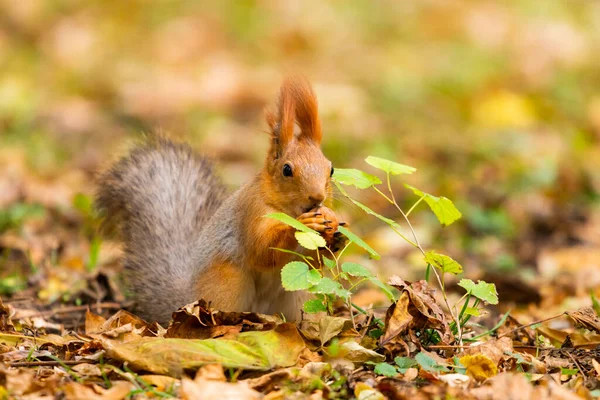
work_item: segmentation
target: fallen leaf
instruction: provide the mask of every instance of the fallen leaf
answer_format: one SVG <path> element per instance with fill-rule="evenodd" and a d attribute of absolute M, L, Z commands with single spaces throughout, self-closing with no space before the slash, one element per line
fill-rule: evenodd
<path fill-rule="evenodd" d="M 402 335 L 413 330 L 434 329 L 439 333 L 443 343 L 450 344 L 454 342 L 454 337 L 451 331 L 444 312 L 436 302 L 433 289 L 430 289 L 426 281 L 407 282 L 396 276 L 392 276 L 387 283 L 401 291 L 401 295 L 398 301 L 389 308 L 386 317 L 386 322 L 384 333 L 380 339 L 380 344 L 383 345 L 389 342 L 393 339 L 401 343 L 408 352 L 408 348 L 401 338 Z"/>
<path fill-rule="evenodd" d="M 460 358 L 461 364 L 465 366 L 467 375 L 480 382 L 485 380 L 491 377 L 496 375 L 498 372 L 497 366 L 490 358 L 483 354 L 477 354 L 473 355 L 467 355 Z"/>
<path fill-rule="evenodd" d="M 149 374 L 145 375 L 141 375 L 138 377 L 146 383 L 155 387 L 160 391 L 166 391 L 178 384 L 179 380 L 169 376 L 161 375 L 152 375 Z"/>
<path fill-rule="evenodd" d="M 385 400 L 385 396 L 380 392 L 366 383 L 362 382 L 358 382 L 355 387 L 354 392 L 355 397 L 359 400 L 367 400 L 365 399 L 374 400 Z"/>
<path fill-rule="evenodd" d="M 135 387 L 131 382 L 123 381 L 113 381 L 112 386 L 108 389 L 103 389 L 97 386 L 91 387 L 75 382 L 67 383 L 64 388 L 66 400 L 122 400 L 126 398 Z"/>
<path fill-rule="evenodd" d="M 155 323 L 150 324 L 137 316 L 125 310 L 120 310 L 104 321 L 102 317 L 96 315 L 88 310 L 86 314 L 86 334 L 95 337 L 102 335 L 113 338 L 118 338 L 124 342 L 136 339 L 140 337 L 147 336 L 151 337 L 163 335 L 165 331 L 161 326 Z"/>
<path fill-rule="evenodd" d="M 206 380 L 223 381 L 223 382 L 227 381 L 224 373 L 223 366 L 219 364 L 208 364 L 203 366 L 197 371 L 196 375 L 195 380 Z"/>
<path fill-rule="evenodd" d="M 207 380 L 200 380 L 198 381 L 184 378 L 182 379 L 181 394 L 182 399 L 193 400 L 199 399 L 212 400 L 229 400 L 262 399 L 262 394 L 250 388 L 243 382 L 232 383 Z"/>
<path fill-rule="evenodd" d="M 410 299 L 409 295 L 407 291 L 403 291 L 400 297 L 388 310 L 388 315 L 386 315 L 385 328 L 384 334 L 380 337 L 380 344 L 383 345 L 393 338 L 405 333 L 413 319 L 413 317 L 408 310 Z"/>
<path fill-rule="evenodd" d="M 458 387 L 467 388 L 470 380 L 469 376 L 456 373 L 451 374 L 447 374 L 439 375 L 437 378 L 452 387 Z"/>
<path fill-rule="evenodd" d="M 173 319 L 166 332 L 165 337 L 172 338 L 207 339 L 221 337 L 231 338 L 237 336 L 240 332 L 251 331 L 260 331 L 271 330 L 278 324 L 283 322 L 279 317 L 249 312 L 226 312 L 215 310 L 204 300 L 201 300 L 187 305 L 181 308 L 173 314 Z"/>
<path fill-rule="evenodd" d="M 360 364 L 364 363 L 368 361 L 375 362 L 384 362 L 386 357 L 372 350 L 367 349 L 357 343 L 353 340 L 349 340 L 340 344 L 340 355 L 346 359 L 356 364 Z"/>
<path fill-rule="evenodd" d="M 345 324 L 351 323 L 351 321 L 347 319 L 338 317 L 324 316 L 319 321 L 319 337 L 321 345 L 325 345 L 329 340 L 341 333 L 344 328 Z"/>
<path fill-rule="evenodd" d="M 567 311 L 566 314 L 574 320 L 576 327 L 586 329 L 600 333 L 600 320 L 592 307 L 584 307 L 572 312 Z"/>
<path fill-rule="evenodd" d="M 5 332 L 10 332 L 14 331 L 14 326 L 11 319 L 15 311 L 8 305 L 4 305 L 0 297 L 0 331 Z"/>
<path fill-rule="evenodd" d="M 274 330 L 262 332 L 246 332 L 239 334 L 235 340 L 221 339 L 183 339 L 142 337 L 128 342 L 122 342 L 104 338 L 100 338 L 110 357 L 129 362 L 134 368 L 160 374 L 167 374 L 173 376 L 179 376 L 186 369 L 194 369 L 207 364 L 219 363 L 226 367 L 254 370 L 263 370 L 294 365 L 305 345 L 294 324 L 282 324 Z"/>
<path fill-rule="evenodd" d="M 488 357 L 496 366 L 503 360 L 510 358 L 510 355 L 513 351 L 512 339 L 505 337 L 498 339 L 491 339 L 481 344 L 471 346 L 464 351 L 464 355 L 471 355 L 482 354 Z"/>

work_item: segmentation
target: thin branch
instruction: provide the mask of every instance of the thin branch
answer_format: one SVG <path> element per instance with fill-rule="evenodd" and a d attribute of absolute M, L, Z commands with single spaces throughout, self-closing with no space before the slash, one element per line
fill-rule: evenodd
<path fill-rule="evenodd" d="M 551 320 L 556 319 L 564 315 L 566 315 L 566 311 L 562 313 L 555 316 L 533 322 L 529 324 L 523 325 L 514 329 L 511 330 L 499 336 L 498 335 L 498 339 L 509 335 L 513 333 L 523 329 L 534 325 L 543 323 Z"/>
<path fill-rule="evenodd" d="M 78 361 L 73 360 L 67 361 L 63 360 L 59 361 L 52 361 L 30 361 L 12 362 L 8 364 L 11 367 L 24 367 L 47 366 L 60 366 L 61 364 L 68 365 L 75 365 L 87 363 L 92 365 L 98 361 L 90 360 L 76 360 Z"/>

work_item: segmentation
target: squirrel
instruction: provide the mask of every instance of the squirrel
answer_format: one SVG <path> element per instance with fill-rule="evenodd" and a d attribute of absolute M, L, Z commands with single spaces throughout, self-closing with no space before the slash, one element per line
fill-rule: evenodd
<path fill-rule="evenodd" d="M 281 284 L 280 271 L 285 264 L 294 259 L 295 255 L 273 249 L 278 248 L 302 252 L 294 236 L 295 229 L 274 219 L 263 217 L 268 213 L 283 212 L 322 234 L 331 250 L 338 251 L 345 239 L 335 230 L 338 224 L 344 225 L 325 204 L 331 197 L 330 179 L 334 170 L 332 164 L 323 154 L 320 148 L 322 133 L 315 94 L 305 77 L 288 77 L 282 83 L 275 111 L 267 111 L 266 118 L 270 135 L 270 145 L 263 168 L 253 179 L 229 196 L 215 173 L 213 164 L 205 157 L 196 153 L 186 144 L 176 143 L 161 135 L 151 137 L 99 176 L 96 206 L 109 225 L 116 225 L 123 241 L 125 274 L 140 317 L 166 324 L 178 308 L 203 298 L 217 309 L 225 311 L 250 311 L 268 314 L 282 314 L 289 321 L 301 320 L 303 302 L 311 298 L 307 292 L 286 292 Z"/>

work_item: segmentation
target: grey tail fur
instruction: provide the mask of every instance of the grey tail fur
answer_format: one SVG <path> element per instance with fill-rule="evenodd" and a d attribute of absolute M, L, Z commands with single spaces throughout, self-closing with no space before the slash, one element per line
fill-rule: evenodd
<path fill-rule="evenodd" d="M 194 250 L 197 246 L 197 239 L 203 227 L 225 198 L 225 188 L 214 174 L 212 164 L 206 159 L 193 151 L 188 145 L 175 143 L 159 135 L 150 139 L 144 144 L 136 148 L 126 157 L 117 162 L 112 168 L 100 176 L 96 205 L 109 226 L 114 226 L 120 231 L 125 247 L 125 269 L 130 287 L 133 291 L 140 315 L 147 319 L 166 322 L 177 308 L 195 300 L 193 282 L 199 267 L 199 260 L 194 259 Z"/>

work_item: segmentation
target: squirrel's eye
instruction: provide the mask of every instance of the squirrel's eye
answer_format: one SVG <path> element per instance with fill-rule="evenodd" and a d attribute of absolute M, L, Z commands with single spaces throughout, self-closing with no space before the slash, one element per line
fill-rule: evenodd
<path fill-rule="evenodd" d="M 334 168 L 332 165 L 330 173 L 330 177 L 332 177 L 334 173 Z"/>
<path fill-rule="evenodd" d="M 283 175 L 289 177 L 291 177 L 293 174 L 291 166 L 289 164 L 285 164 L 283 168 Z"/>

